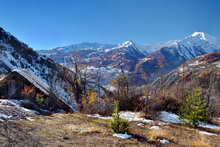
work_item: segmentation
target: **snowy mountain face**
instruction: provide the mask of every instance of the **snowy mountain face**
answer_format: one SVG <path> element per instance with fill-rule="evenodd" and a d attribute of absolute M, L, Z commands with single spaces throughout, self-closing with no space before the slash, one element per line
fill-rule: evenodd
<path fill-rule="evenodd" d="M 163 43 L 159 43 L 144 45 L 139 45 L 131 41 L 127 41 L 118 45 L 102 45 L 102 47 L 98 46 L 92 45 L 88 43 L 86 47 L 84 45 L 80 44 L 77 45 L 77 49 L 66 47 L 59 49 L 59 51 L 56 49 L 42 51 L 39 53 L 45 53 L 57 62 L 68 65 L 67 61 L 72 61 L 67 59 L 68 57 L 76 55 L 80 56 L 81 62 L 90 66 L 97 67 L 107 67 L 107 66 L 120 69 L 121 67 L 130 72 L 136 73 L 139 80 L 145 82 L 153 81 L 158 75 L 166 73 L 176 68 L 180 65 L 189 60 L 201 55 L 212 52 L 220 51 L 220 41 L 213 37 L 205 33 L 201 32 L 196 32 L 191 35 L 187 37 L 182 40 L 178 40 L 170 41 Z"/>
<path fill-rule="evenodd" d="M 137 48 L 135 43 L 131 41 L 127 41 L 118 45 L 109 45 L 93 43 L 85 43 L 74 45 L 72 45 L 68 47 L 55 48 L 55 49 L 40 51 L 39 53 L 44 54 L 50 57 L 56 61 L 63 64 L 67 65 L 72 62 L 71 58 L 77 55 L 82 63 L 88 64 L 92 66 L 99 67 L 104 67 L 108 66 L 117 67 L 122 64 L 133 62 L 138 62 L 139 59 L 143 58 L 146 54 Z M 132 67 L 128 67 L 129 69 Z"/>
<path fill-rule="evenodd" d="M 177 51 L 180 56 L 187 60 L 192 59 L 200 55 L 207 53 L 213 52 L 220 51 L 220 41 L 218 40 L 214 37 L 202 32 L 196 32 L 191 35 L 183 39 L 184 40 L 171 41 L 164 45 L 162 48 L 166 47 L 173 48 Z"/>
<path fill-rule="evenodd" d="M 163 74 L 169 72 L 185 62 L 194 58 L 201 55 L 213 52 L 220 51 L 219 41 L 215 38 L 207 34 L 200 32 L 196 32 L 191 35 L 187 37 L 182 40 L 172 41 L 165 43 L 158 49 L 151 53 L 140 62 L 137 64 L 136 68 L 136 72 L 148 74 L 144 77 L 148 76 L 147 80 L 148 79 L 152 79 L 156 78 L 158 74 Z"/>
<path fill-rule="evenodd" d="M 5 31 L 1 28 L 0 29 L 0 78 L 12 71 L 26 71 L 21 73 L 26 73 L 30 79 L 33 79 L 33 81 L 37 81 L 43 88 L 51 90 L 54 94 L 55 94 L 66 104 L 73 110 L 71 111 L 76 111 L 77 109 L 77 105 L 75 100 L 74 99 L 74 93 L 66 88 L 72 86 L 70 85 L 72 84 L 65 80 L 64 75 L 65 71 L 67 73 L 71 72 L 71 71 L 67 69 L 56 63 L 50 59 L 44 56 L 39 55 L 25 44 L 18 40 L 13 36 Z"/>
<path fill-rule="evenodd" d="M 104 49 L 112 48 L 116 45 L 106 44 L 94 43 L 90 43 L 84 42 L 86 43 L 75 44 L 67 46 L 54 48 L 55 49 L 43 50 L 42 50 L 39 52 L 45 55 L 55 55 L 64 54 L 64 55 L 72 52 L 83 51 L 81 50 L 88 51 L 100 51 Z"/>

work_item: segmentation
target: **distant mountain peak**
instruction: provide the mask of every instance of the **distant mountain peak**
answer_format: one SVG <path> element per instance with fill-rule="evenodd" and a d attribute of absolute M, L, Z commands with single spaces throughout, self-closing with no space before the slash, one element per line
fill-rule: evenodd
<path fill-rule="evenodd" d="M 195 32 L 190 36 L 193 37 L 198 37 L 203 40 L 207 40 L 206 36 L 209 35 L 203 32 Z"/>
<path fill-rule="evenodd" d="M 220 42 L 213 36 L 212 36 L 207 33 L 203 32 L 195 32 L 193 33 L 189 36 L 184 39 L 196 40 L 207 41 L 213 44 L 217 44 L 215 43 Z"/>
<path fill-rule="evenodd" d="M 119 47 L 128 47 L 136 44 L 131 40 L 127 41 L 126 41 L 120 44 L 119 43 Z"/>

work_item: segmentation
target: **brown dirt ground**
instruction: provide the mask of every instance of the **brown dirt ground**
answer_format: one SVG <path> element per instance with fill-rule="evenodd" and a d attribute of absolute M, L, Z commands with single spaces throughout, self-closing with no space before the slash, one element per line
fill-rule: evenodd
<path fill-rule="evenodd" d="M 72 114 L 55 114 L 51 116 L 39 116 L 35 117 L 33 121 L 27 120 L 13 121 L 9 121 L 7 125 L 8 129 L 0 122 L 3 125 L 0 125 L 0 145 L 5 146 L 9 145 L 14 146 L 38 146 L 61 147 L 72 147 L 76 146 L 89 147 L 117 147 L 138 146 L 142 147 L 149 146 L 172 146 L 176 147 L 181 146 L 220 146 L 220 131 L 212 130 L 203 130 L 219 134 L 216 136 L 211 136 L 200 134 L 198 129 L 195 129 L 181 125 L 169 124 L 160 126 L 161 130 L 155 130 L 149 129 L 151 126 L 158 125 L 158 121 L 151 123 L 143 123 L 143 126 L 136 125 L 140 122 L 130 122 L 130 133 L 135 137 L 131 139 L 120 139 L 112 136 L 111 130 L 109 126 L 109 120 L 102 120 L 95 118 L 89 118 L 84 114 L 76 113 Z M 173 143 L 165 145 L 160 143 L 158 139 L 164 138 L 169 140 Z"/>

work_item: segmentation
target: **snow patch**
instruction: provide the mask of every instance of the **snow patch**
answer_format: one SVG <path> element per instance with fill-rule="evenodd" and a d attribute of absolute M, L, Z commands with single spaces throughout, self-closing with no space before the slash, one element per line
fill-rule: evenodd
<path fill-rule="evenodd" d="M 211 136 L 217 136 L 217 134 L 204 131 L 199 131 L 200 134 Z"/>
<path fill-rule="evenodd" d="M 160 118 L 160 120 L 171 123 L 184 123 L 179 119 L 181 118 L 177 115 L 176 114 L 164 111 L 162 111 L 159 116 Z M 216 129 L 220 129 L 220 126 L 218 126 L 213 124 L 201 122 L 200 121 L 198 126 L 203 128 Z"/>
<path fill-rule="evenodd" d="M 159 139 L 160 143 L 165 144 L 170 144 L 170 141 L 166 139 L 160 139 L 160 141 Z"/>
<path fill-rule="evenodd" d="M 220 68 L 220 63 L 216 64 L 216 67 L 219 68 Z"/>
<path fill-rule="evenodd" d="M 26 119 L 30 121 L 34 121 L 34 119 L 30 117 L 26 117 Z"/>
<path fill-rule="evenodd" d="M 142 118 L 137 117 L 137 114 L 139 113 L 131 112 L 121 112 L 120 115 L 120 117 L 129 121 L 136 121 L 146 123 L 150 123 L 154 121 L 148 119 Z"/>
<path fill-rule="evenodd" d="M 153 120 L 145 119 L 146 118 L 141 118 L 137 117 L 137 114 L 139 113 L 133 112 L 121 112 L 120 114 L 120 118 L 128 120 L 129 122 L 134 121 L 146 123 L 150 123 L 154 121 Z M 110 117 L 105 117 L 98 114 L 94 114 L 92 115 L 88 115 L 86 116 L 96 118 L 108 120 L 112 119 L 112 117 L 108 116 Z"/>
<path fill-rule="evenodd" d="M 160 126 L 168 125 L 170 123 L 160 122 L 157 124 Z"/>
<path fill-rule="evenodd" d="M 13 106 L 20 110 L 21 111 L 33 114 L 39 114 L 39 112 L 25 108 L 21 106 L 21 105 L 23 101 L 23 100 L 8 99 L 7 100 L 5 99 L 1 99 L 0 102 L 0 107 L 1 105 L 8 106 Z"/>
<path fill-rule="evenodd" d="M 199 127 L 213 129 L 220 129 L 220 126 L 219 126 L 212 124 L 201 122 L 199 122 Z"/>
<path fill-rule="evenodd" d="M 151 126 L 150 129 L 159 130 L 160 130 L 160 127 L 158 126 Z"/>
<path fill-rule="evenodd" d="M 164 111 L 162 111 L 159 116 L 160 120 L 171 123 L 181 123 L 179 116 L 173 113 L 168 112 Z"/>
<path fill-rule="evenodd" d="M 9 119 L 13 116 L 7 115 L 0 113 L 0 119 L 6 120 L 4 119 Z"/>
<path fill-rule="evenodd" d="M 143 127 L 145 125 L 142 123 L 138 123 L 137 126 Z"/>
<path fill-rule="evenodd" d="M 113 134 L 114 137 L 117 137 L 123 139 L 128 139 L 132 138 L 132 136 L 126 133 L 124 134 L 119 134 L 121 133 L 117 134 Z"/>
<path fill-rule="evenodd" d="M 105 120 L 111 120 L 113 118 L 109 116 L 107 117 L 102 116 L 98 114 L 89 115 L 91 114 L 87 115 L 89 117 L 97 118 Z"/>

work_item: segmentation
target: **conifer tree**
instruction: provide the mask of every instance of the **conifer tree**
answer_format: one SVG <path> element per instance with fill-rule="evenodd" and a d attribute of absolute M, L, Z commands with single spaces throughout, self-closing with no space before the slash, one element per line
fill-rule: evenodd
<path fill-rule="evenodd" d="M 111 121 L 111 127 L 114 133 L 128 133 L 128 130 L 129 124 L 127 120 L 120 118 L 119 102 L 116 102 L 115 107 L 114 113 L 112 115 L 113 119 Z"/>
<path fill-rule="evenodd" d="M 195 88 L 192 93 L 187 96 L 186 100 L 181 109 L 181 117 L 183 121 L 187 124 L 191 125 L 195 127 L 198 126 L 200 120 L 201 121 L 207 121 L 210 117 L 210 109 L 208 101 L 204 96 L 203 98 L 202 92 L 200 88 Z"/>

